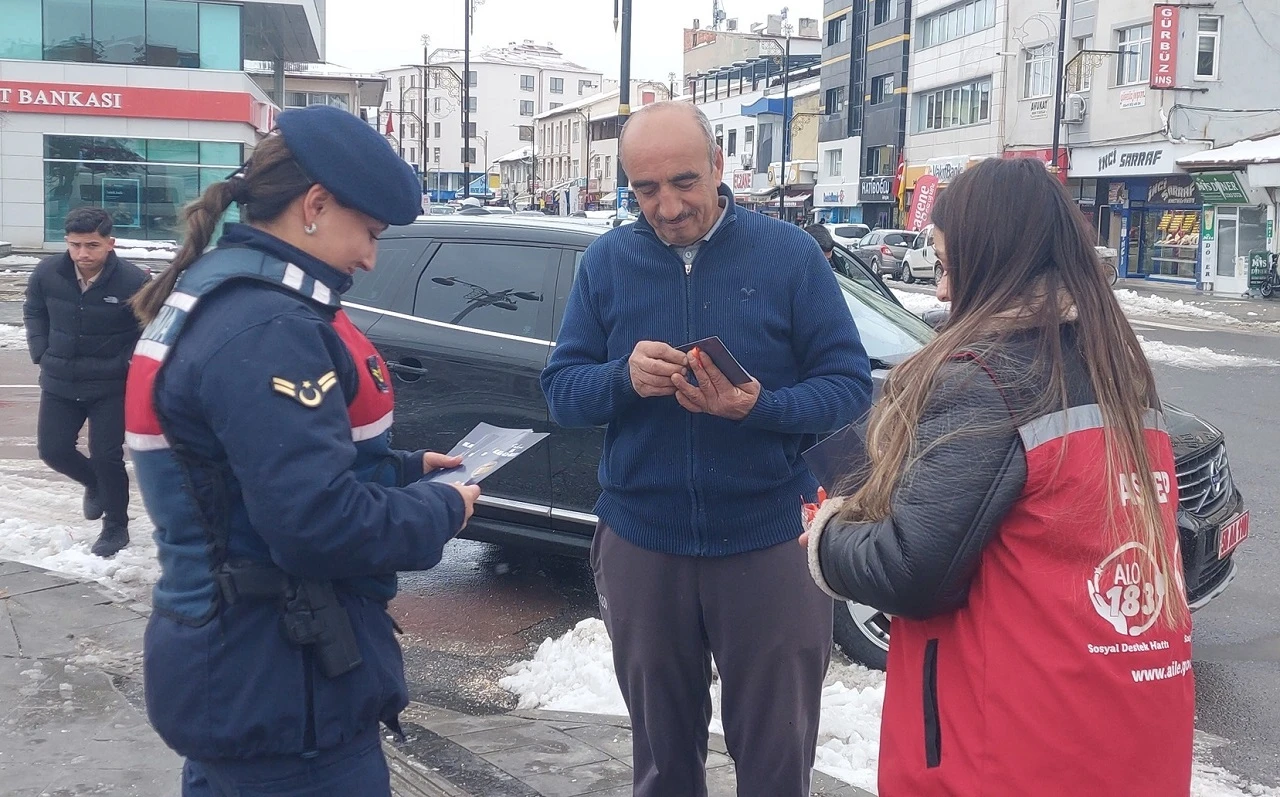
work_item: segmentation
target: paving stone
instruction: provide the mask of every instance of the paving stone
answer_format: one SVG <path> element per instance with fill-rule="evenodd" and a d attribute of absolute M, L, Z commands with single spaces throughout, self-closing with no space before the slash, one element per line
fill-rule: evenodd
<path fill-rule="evenodd" d="M 448 738 L 468 749 L 483 756 L 489 753 L 520 747 L 537 746 L 547 750 L 567 749 L 574 746 L 574 740 L 564 732 L 553 727 L 549 724 L 537 722 L 531 722 L 523 724 L 506 726 L 472 733 L 455 735 Z"/>
<path fill-rule="evenodd" d="M 8 573 L 0 572 L 0 597 L 10 598 L 31 593 L 75 584 L 75 582 L 56 576 L 44 570 L 25 568 L 20 568 Z"/>
<path fill-rule="evenodd" d="M 606 725 L 593 725 L 566 730 L 568 735 L 582 742 L 590 745 L 602 751 L 616 759 L 629 761 L 632 755 L 632 735 L 630 729 L 622 729 Z"/>
<path fill-rule="evenodd" d="M 7 607 L 8 600 L 0 600 L 0 657 L 17 657 L 21 655 L 17 637 L 10 619 Z"/>
<path fill-rule="evenodd" d="M 615 789 L 626 786 L 632 782 L 632 772 L 631 768 L 615 760 L 608 760 L 587 765 L 575 767 L 560 772 L 527 776 L 522 779 L 545 797 L 579 797 L 579 795 L 594 795 L 603 789 Z"/>
<path fill-rule="evenodd" d="M 561 740 L 498 751 L 482 756 L 485 760 L 516 777 L 527 782 L 530 776 L 556 774 L 575 767 L 610 760 L 607 754 L 557 731 L 561 736 Z"/>
<path fill-rule="evenodd" d="M 450 738 L 461 735 L 498 728 L 532 724 L 532 720 L 504 715 L 472 716 L 459 713 L 457 717 L 443 718 L 425 721 L 419 723 L 429 730 L 443 737 Z"/>

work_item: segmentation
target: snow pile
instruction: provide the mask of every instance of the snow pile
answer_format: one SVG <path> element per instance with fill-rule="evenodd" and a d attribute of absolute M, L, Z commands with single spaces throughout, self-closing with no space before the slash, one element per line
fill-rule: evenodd
<path fill-rule="evenodd" d="M 115 242 L 115 251 L 118 257 L 129 259 L 152 260 L 172 260 L 178 251 L 178 244 L 174 241 L 153 241 L 134 239 L 125 239 L 117 238 Z"/>
<path fill-rule="evenodd" d="M 922 315 L 926 312 L 949 309 L 949 303 L 940 302 L 933 294 L 920 293 L 891 288 L 893 293 L 906 310 L 916 315 Z"/>
<path fill-rule="evenodd" d="M 508 674 L 498 684 L 519 697 L 519 708 L 625 715 L 626 709 L 614 675 L 610 642 L 603 621 L 588 617 L 559 639 L 546 639 L 539 647 L 532 660 L 520 662 L 508 668 Z M 855 665 L 832 664 L 824 687 L 816 766 L 820 771 L 866 789 L 875 789 L 879 739 L 880 709 L 884 694 L 884 675 Z M 722 734 L 720 684 L 717 678 L 711 688 L 713 708 L 711 731 Z"/>
<path fill-rule="evenodd" d="M 627 713 L 612 671 L 611 645 L 602 620 L 588 617 L 559 639 L 545 639 L 532 659 L 509 666 L 507 675 L 498 684 L 519 697 L 519 708 L 621 715 Z M 876 791 L 881 710 L 884 696 L 884 673 L 833 661 L 824 686 L 815 769 L 868 791 Z M 1280 797 L 1280 791 L 1253 785 L 1223 769 L 1201 761 L 1194 762 L 1192 797 Z M 713 711 L 712 732 L 721 733 L 719 680 L 712 684 Z"/>
<path fill-rule="evenodd" d="M 40 262 L 40 258 L 23 255 L 8 255 L 10 256 L 0 257 L 0 266 L 10 267 L 17 266 L 32 266 L 36 265 Z"/>
<path fill-rule="evenodd" d="M 1209 310 L 1179 299 L 1175 300 L 1153 295 L 1143 296 L 1132 290 L 1126 289 L 1116 289 L 1114 293 L 1126 316 L 1165 317 L 1176 317 L 1188 319 L 1206 320 L 1224 323 L 1237 323 L 1237 319 L 1224 313 Z"/>
<path fill-rule="evenodd" d="M 1149 361 L 1153 363 L 1162 363 L 1176 367 L 1196 369 L 1209 369 L 1227 367 L 1241 367 L 1280 366 L 1280 362 L 1260 358 L 1214 351 L 1206 347 L 1189 347 L 1147 339 L 1139 334 L 1138 338 Z"/>
<path fill-rule="evenodd" d="M 28 346 L 24 327 L 6 324 L 0 324 L 0 351 L 7 350 L 15 350 L 26 351 Z"/>
<path fill-rule="evenodd" d="M 130 545 L 109 560 L 92 555 L 90 548 L 101 530 L 101 521 L 86 521 L 82 513 L 83 489 L 77 484 L 51 473 L 40 462 L 29 460 L 0 460 L 0 558 L 40 567 L 77 578 L 94 581 L 131 597 L 145 598 L 159 575 L 152 527 L 142 507 L 142 500 L 134 488 L 130 504 Z"/>

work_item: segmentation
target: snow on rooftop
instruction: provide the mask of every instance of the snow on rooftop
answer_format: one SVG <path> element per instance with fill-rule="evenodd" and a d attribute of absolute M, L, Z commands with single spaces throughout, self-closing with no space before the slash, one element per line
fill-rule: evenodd
<path fill-rule="evenodd" d="M 1177 164 L 1182 167 L 1196 167 L 1230 165 L 1234 164 L 1241 165 L 1280 162 L 1280 133 L 1264 137 L 1238 142 L 1228 146 L 1211 149 L 1178 158 Z"/>
<path fill-rule="evenodd" d="M 527 159 L 531 157 L 532 151 L 530 146 L 525 146 L 512 151 L 495 159 L 495 162 L 500 163 Z"/>
<path fill-rule="evenodd" d="M 471 54 L 472 63 L 480 62 L 577 72 L 592 73 L 592 71 L 567 59 L 560 51 L 549 45 L 537 45 L 527 41 L 520 44 L 513 43 L 506 47 L 485 49 Z M 441 48 L 431 54 L 430 63 L 435 64 L 463 63 L 463 50 Z"/>

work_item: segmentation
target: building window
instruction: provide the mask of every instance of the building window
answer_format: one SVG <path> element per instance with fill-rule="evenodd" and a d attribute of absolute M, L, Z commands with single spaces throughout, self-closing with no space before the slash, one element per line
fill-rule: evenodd
<path fill-rule="evenodd" d="M 433 112 L 437 115 L 441 113 L 442 101 L 440 97 L 434 97 L 433 100 Z"/>
<path fill-rule="evenodd" d="M 93 36 L 95 60 L 100 62 L 122 64 L 145 64 L 147 59 L 142 33 L 145 29 L 146 3 L 142 0 L 93 0 L 92 6 L 93 18 Z"/>
<path fill-rule="evenodd" d="M 533 141 L 534 134 L 534 130 L 532 126 L 521 125 L 519 128 L 519 141 Z"/>
<path fill-rule="evenodd" d="M 995 22 L 995 0 L 968 0 L 927 16 L 922 16 L 917 24 L 916 36 L 921 49 L 937 45 L 957 39 L 994 26 Z"/>
<path fill-rule="evenodd" d="M 44 47 L 44 60 L 90 62 L 94 60 L 91 26 L 92 14 L 89 0 L 45 0 L 43 33 Z"/>
<path fill-rule="evenodd" d="M 441 159 L 441 149 L 438 147 L 433 147 L 432 152 L 432 157 L 435 163 L 439 163 Z"/>
<path fill-rule="evenodd" d="M 410 147 L 408 151 L 408 162 L 415 165 L 417 164 L 417 151 L 415 147 Z"/>
<path fill-rule="evenodd" d="M 612 175 L 611 166 L 612 157 L 606 155 L 604 158 L 604 177 L 609 179 Z"/>
<path fill-rule="evenodd" d="M 754 126 L 748 126 L 744 128 L 743 145 L 743 150 L 745 154 L 750 154 L 753 152 L 755 128 Z"/>
<path fill-rule="evenodd" d="M 714 129 L 715 140 L 717 148 L 723 148 L 723 125 L 716 125 Z"/>
<path fill-rule="evenodd" d="M 0 27 L 0 59 L 41 60 L 43 56 L 43 44 L 42 5 L 41 0 L 0 0 L 0 19 L 6 20 Z"/>
<path fill-rule="evenodd" d="M 826 90 L 825 99 L 825 114 L 836 114 L 840 113 L 844 110 L 845 102 L 845 87 L 841 86 Z"/>
<path fill-rule="evenodd" d="M 521 100 L 520 103 L 520 116 L 531 117 L 534 115 L 534 101 Z"/>
<path fill-rule="evenodd" d="M 585 94 L 586 89 L 593 87 L 593 82 L 588 80 L 578 80 L 578 93 L 580 97 Z"/>
<path fill-rule="evenodd" d="M 152 65 L 199 68 L 199 28 L 197 4 L 175 0 L 147 0 L 147 27 L 146 34 L 148 63 Z"/>
<path fill-rule="evenodd" d="M 466 127 L 460 126 L 459 130 L 461 135 L 465 135 L 468 137 L 473 138 L 477 136 L 477 122 L 468 122 Z"/>
<path fill-rule="evenodd" d="M 843 149 L 833 149 L 826 152 L 825 164 L 827 175 L 831 177 L 842 177 Z"/>
<path fill-rule="evenodd" d="M 1053 44 L 1045 44 L 1040 46 L 1024 50 L 1025 57 L 1023 94 L 1023 98 L 1039 98 L 1052 96 L 1056 64 L 1055 57 L 1055 48 Z"/>
<path fill-rule="evenodd" d="M 474 147 L 465 147 L 461 149 L 461 157 L 464 165 L 473 165 L 476 161 L 476 151 Z"/>
<path fill-rule="evenodd" d="M 467 102 L 468 111 L 472 113 L 477 112 L 478 106 L 478 98 L 474 96 L 469 96 Z"/>
<path fill-rule="evenodd" d="M 1196 71 L 1195 76 L 1197 80 L 1219 80 L 1219 72 L 1221 17 L 1201 15 L 1198 20 L 1197 53 Z"/>
<path fill-rule="evenodd" d="M 896 166 L 893 159 L 894 150 L 892 146 L 867 147 L 864 168 L 866 176 L 882 176 L 894 174 Z"/>
<path fill-rule="evenodd" d="M 915 100 L 915 132 L 934 131 L 986 122 L 990 121 L 991 78 L 986 78 L 975 82 L 916 94 Z"/>
<path fill-rule="evenodd" d="M 521 91 L 532 92 L 535 90 L 535 75 L 520 75 L 520 87 Z"/>
<path fill-rule="evenodd" d="M 1092 87 L 1092 69 L 1086 68 L 1084 58 L 1076 61 L 1072 68 L 1077 71 L 1079 91 L 1086 92 L 1090 91 Z M 1077 54 L 1093 48 L 1093 36 L 1075 38 L 1076 50 Z"/>
<path fill-rule="evenodd" d="M 349 96 L 345 94 L 318 92 L 298 92 L 285 92 L 285 108 L 301 108 L 316 105 L 331 105 L 350 111 Z"/>
<path fill-rule="evenodd" d="M 578 143 L 580 139 L 580 123 L 575 121 L 572 125 L 572 143 Z"/>
<path fill-rule="evenodd" d="M 549 109 L 552 110 L 562 107 L 564 103 L 554 102 L 549 103 Z"/>
<path fill-rule="evenodd" d="M 875 105 L 881 104 L 892 99 L 894 94 L 896 83 L 895 74 L 888 74 L 874 77 L 871 82 L 871 97 L 870 104 Z"/>
<path fill-rule="evenodd" d="M 441 123 L 437 121 L 434 125 L 434 137 L 439 138 L 441 135 Z"/>
<path fill-rule="evenodd" d="M 1117 78 L 1117 85 L 1133 85 L 1145 83 L 1149 81 L 1151 55 L 1152 25 L 1147 24 L 1118 30 L 1117 37 L 1119 54 L 1117 58 L 1118 65 Z"/>
<path fill-rule="evenodd" d="M 728 135 L 727 156 L 735 156 L 737 152 L 737 129 L 732 129 L 728 131 Z"/>
<path fill-rule="evenodd" d="M 477 72 L 473 70 L 467 73 L 468 79 L 468 85 L 471 87 L 476 87 L 478 84 L 478 77 Z"/>
<path fill-rule="evenodd" d="M 550 79 L 550 93 L 557 94 L 564 94 L 564 79 L 560 78 L 554 77 Z"/>
<path fill-rule="evenodd" d="M 44 137 L 45 240 L 60 240 L 64 233 L 62 227 L 66 214 L 77 207 L 101 207 L 111 215 L 118 237 L 154 240 L 180 240 L 182 236 L 181 209 L 196 199 L 206 187 L 225 178 L 228 172 L 243 162 L 243 146 L 238 143 L 142 139 L 98 138 L 56 135 Z M 232 207 L 228 221 L 239 220 L 238 212 Z"/>
<path fill-rule="evenodd" d="M 409 137 L 412 139 L 417 139 L 418 135 L 418 127 L 415 121 L 414 123 L 410 123 Z"/>
<path fill-rule="evenodd" d="M 826 45 L 830 46 L 844 42 L 847 38 L 848 34 L 848 17 L 847 14 L 828 21 L 827 28 L 827 36 Z"/>
<path fill-rule="evenodd" d="M 874 6 L 874 25 L 880 25 L 889 22 L 895 18 L 895 10 L 896 0 L 873 0 Z"/>

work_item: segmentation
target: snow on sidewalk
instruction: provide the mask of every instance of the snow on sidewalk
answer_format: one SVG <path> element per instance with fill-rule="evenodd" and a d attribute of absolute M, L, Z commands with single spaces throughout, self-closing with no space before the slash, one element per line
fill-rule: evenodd
<path fill-rule="evenodd" d="M 26 351 L 28 346 L 24 327 L 7 324 L 0 324 L 0 350 L 11 350 Z"/>
<path fill-rule="evenodd" d="M 36 566 L 77 578 L 94 581 L 129 597 L 149 599 L 149 589 L 159 576 L 152 526 L 143 508 L 140 496 L 134 487 L 130 500 L 130 545 L 111 559 L 103 559 L 90 553 L 90 547 L 101 531 L 101 521 L 85 521 L 82 512 L 83 489 L 79 485 L 51 472 L 37 460 L 0 460 L 0 559 Z"/>
<path fill-rule="evenodd" d="M 1206 347 L 1191 347 L 1150 340 L 1138 334 L 1138 338 L 1149 361 L 1183 368 L 1198 369 L 1208 369 L 1226 367 L 1253 367 L 1280 366 L 1280 362 L 1268 359 L 1215 351 Z"/>
<path fill-rule="evenodd" d="M 1156 318 L 1164 318 L 1173 317 L 1233 324 L 1240 323 L 1237 319 L 1225 313 L 1209 310 L 1195 304 L 1179 299 L 1171 299 L 1153 294 L 1144 296 L 1131 289 L 1116 289 L 1114 293 L 1126 315 Z"/>
<path fill-rule="evenodd" d="M 513 664 L 499 684 L 519 697 L 519 708 L 625 715 L 625 706 L 613 674 L 611 646 L 602 620 L 592 617 L 580 621 L 576 627 L 558 639 L 546 639 L 531 659 Z M 884 696 L 884 674 L 854 665 L 846 665 L 833 661 L 824 684 L 816 763 L 817 770 L 874 793 L 876 788 L 881 707 Z M 1280 797 L 1280 791 L 1251 784 L 1220 768 L 1198 759 L 1193 766 L 1192 797 Z M 712 684 L 713 711 L 711 730 L 721 734 L 719 681 Z"/>

